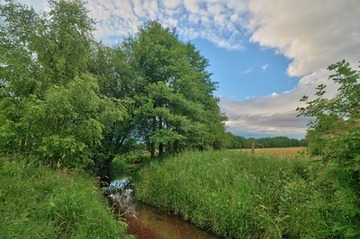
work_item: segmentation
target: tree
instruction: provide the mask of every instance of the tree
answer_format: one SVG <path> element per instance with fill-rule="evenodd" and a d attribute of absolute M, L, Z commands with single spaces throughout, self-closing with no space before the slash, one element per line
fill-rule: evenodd
<path fill-rule="evenodd" d="M 342 182 L 350 185 L 355 189 L 357 193 L 360 193 L 360 149 L 359 145 L 360 139 L 360 74 L 359 70 L 353 70 L 348 62 L 343 60 L 335 64 L 330 65 L 327 69 L 333 72 L 328 78 L 338 84 L 339 86 L 336 96 L 330 99 L 324 98 L 326 86 L 322 85 L 317 86 L 316 98 L 310 101 L 308 96 L 305 96 L 300 100 L 306 103 L 306 107 L 298 107 L 299 115 L 313 118 L 309 125 L 307 136 L 308 146 L 312 154 L 321 156 L 325 160 L 334 164 L 337 173 Z"/>
<path fill-rule="evenodd" d="M 162 27 L 157 21 L 150 21 L 140 28 L 136 36 L 128 39 L 124 46 L 133 67 L 133 71 L 137 73 L 135 86 L 136 90 L 135 100 L 136 104 L 135 117 L 137 121 L 137 135 L 146 143 L 151 154 L 154 158 L 156 150 L 161 157 L 164 153 L 178 152 L 186 148 L 203 149 L 210 147 L 222 147 L 217 141 L 224 135 L 223 118 L 220 114 L 216 98 L 212 95 L 216 85 L 210 80 L 210 75 L 205 69 L 208 65 L 207 60 L 200 55 L 193 45 L 182 43 L 178 38 L 174 31 Z"/>
<path fill-rule="evenodd" d="M 118 120 L 124 117 L 123 109 L 120 103 L 115 99 L 101 95 L 97 79 L 88 71 L 88 63 L 91 56 L 93 40 L 92 36 L 93 22 L 88 16 L 83 2 L 79 0 L 72 1 L 58 0 L 50 1 L 51 10 L 48 16 L 38 14 L 24 5 L 15 3 L 11 0 L 0 7 L 0 13 L 4 20 L 0 33 L 0 48 L 3 53 L 0 59 L 2 66 L 1 70 L 0 127 L 0 148 L 2 153 L 21 153 L 42 160 L 53 166 L 61 164 L 66 167 L 86 167 L 92 164 L 96 149 L 100 144 L 103 137 L 103 130 L 108 120 Z"/>
<path fill-rule="evenodd" d="M 121 110 L 121 115 L 117 117 L 109 117 L 105 120 L 101 145 L 97 148 L 97 152 L 95 158 L 95 163 L 103 174 L 110 175 L 110 169 L 112 161 L 118 154 L 125 153 L 133 149 L 137 146 L 133 134 L 135 126 L 134 115 L 134 101 L 136 77 L 130 66 L 126 60 L 126 56 L 120 46 L 109 47 L 99 43 L 93 44 L 92 56 L 89 63 L 89 69 L 92 75 L 96 76 L 99 82 L 100 92 L 102 96 L 112 100 Z"/>

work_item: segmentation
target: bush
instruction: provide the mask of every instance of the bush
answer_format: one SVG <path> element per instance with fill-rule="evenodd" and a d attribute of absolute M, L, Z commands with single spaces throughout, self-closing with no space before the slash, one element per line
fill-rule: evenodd
<path fill-rule="evenodd" d="M 1 177 L 0 186 L 0 238 L 130 238 L 125 234 L 126 224 L 120 221 L 113 219 L 112 213 L 105 202 L 96 185 L 97 182 L 82 172 L 74 170 L 72 171 L 53 171 L 44 166 L 34 164 L 16 160 L 12 161 L 2 159 L 3 161 L 0 165 L 0 173 Z"/>

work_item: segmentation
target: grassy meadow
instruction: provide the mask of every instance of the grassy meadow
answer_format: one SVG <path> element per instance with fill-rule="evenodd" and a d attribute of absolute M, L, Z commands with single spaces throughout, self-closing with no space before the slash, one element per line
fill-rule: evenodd
<path fill-rule="evenodd" d="M 354 238 L 360 234 L 360 222 L 356 219 L 359 212 L 356 198 L 352 191 L 341 187 L 332 182 L 323 165 L 319 161 L 303 160 L 299 157 L 279 160 L 277 157 L 246 153 L 237 151 L 222 151 L 220 152 L 200 152 L 188 153 L 164 160 L 151 163 L 139 171 L 136 187 L 136 195 L 137 199 L 178 215 L 205 229 L 210 230 L 225 238 Z"/>
<path fill-rule="evenodd" d="M 55 171 L 43 166 L 16 160 L 12 161 L 0 157 L 0 237 L 5 239 L 62 238 L 66 239 L 73 238 L 125 239 L 130 237 L 125 234 L 126 228 L 126 223 L 114 219 L 112 213 L 101 194 L 97 186 L 97 182 L 86 174 L 78 171 Z"/>

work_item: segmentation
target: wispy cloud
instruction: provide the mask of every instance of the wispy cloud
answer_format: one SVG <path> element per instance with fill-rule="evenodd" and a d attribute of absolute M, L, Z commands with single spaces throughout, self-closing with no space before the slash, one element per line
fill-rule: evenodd
<path fill-rule="evenodd" d="M 253 68 L 250 67 L 246 69 L 241 73 L 245 74 L 249 74 L 253 72 Z"/>

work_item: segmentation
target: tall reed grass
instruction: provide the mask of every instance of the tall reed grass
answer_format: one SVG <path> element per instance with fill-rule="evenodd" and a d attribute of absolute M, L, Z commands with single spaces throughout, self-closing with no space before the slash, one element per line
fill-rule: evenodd
<path fill-rule="evenodd" d="M 114 219 L 112 213 L 106 204 L 93 179 L 84 173 L 76 171 L 53 171 L 44 166 L 17 160 L 10 161 L 2 158 L 0 162 L 0 238 L 18 239 L 35 238 L 67 238 L 99 238 L 103 239 L 112 238 L 129 238 L 125 233 L 126 227 L 125 223 Z"/>
<path fill-rule="evenodd" d="M 357 205 L 358 201 L 354 194 L 348 190 L 340 188 L 330 181 L 319 179 L 324 174 L 318 162 L 294 159 L 289 160 L 263 156 L 256 156 L 232 151 L 220 152 L 188 153 L 162 161 L 154 162 L 139 171 L 136 187 L 136 195 L 137 199 L 156 206 L 162 209 L 178 215 L 201 227 L 212 231 L 226 238 L 353 238 L 360 233 L 360 222 L 355 220 L 359 212 Z"/>

